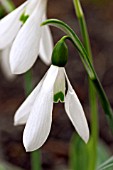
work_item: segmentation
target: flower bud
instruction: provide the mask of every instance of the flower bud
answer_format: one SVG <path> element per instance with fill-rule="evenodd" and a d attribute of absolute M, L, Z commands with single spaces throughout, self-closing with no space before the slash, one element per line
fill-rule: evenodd
<path fill-rule="evenodd" d="M 59 41 L 58 41 L 53 50 L 52 57 L 52 64 L 59 67 L 64 67 L 66 65 L 68 58 L 68 48 L 65 42 L 64 38 L 63 38 Z"/>

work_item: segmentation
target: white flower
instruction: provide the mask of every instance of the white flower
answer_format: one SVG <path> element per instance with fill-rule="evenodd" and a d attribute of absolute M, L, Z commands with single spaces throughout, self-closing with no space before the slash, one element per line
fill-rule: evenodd
<path fill-rule="evenodd" d="M 25 72 L 31 68 L 36 60 L 39 53 L 42 59 L 46 64 L 50 64 L 50 60 L 51 61 L 49 56 L 51 56 L 53 48 L 53 43 L 51 34 L 48 26 L 44 27 L 46 28 L 41 28 L 40 25 L 42 21 L 46 19 L 46 10 L 47 0 L 28 0 L 23 4 L 8 15 L 0 21 L 0 49 L 3 49 L 13 42 L 10 55 L 10 61 L 11 69 L 12 73 L 16 74 L 20 74 Z M 23 25 L 22 20 L 22 16 L 26 21 Z"/>
<path fill-rule="evenodd" d="M 68 79 L 64 68 L 55 66 L 52 65 L 46 74 L 43 78 L 38 85 L 28 97 L 22 105 L 17 111 L 15 115 L 14 120 L 15 125 L 22 124 L 26 124 L 24 131 L 23 137 L 23 141 L 26 151 L 32 151 L 37 149 L 43 145 L 47 138 L 50 132 L 52 120 L 52 116 L 53 104 L 55 98 L 56 102 L 60 101 L 59 100 L 65 103 L 65 108 L 66 112 L 75 128 L 78 133 L 85 142 L 87 142 L 89 138 L 89 131 L 86 119 L 84 113 L 84 112 L 78 98 L 71 85 Z M 68 87 L 67 92 L 65 92 L 66 85 L 65 81 L 66 79 Z"/>
<path fill-rule="evenodd" d="M 13 80 L 15 77 L 15 75 L 11 73 L 11 71 L 9 61 L 9 56 L 11 47 L 9 45 L 7 48 L 1 51 L 0 52 L 0 65 L 4 75 L 8 80 Z"/>

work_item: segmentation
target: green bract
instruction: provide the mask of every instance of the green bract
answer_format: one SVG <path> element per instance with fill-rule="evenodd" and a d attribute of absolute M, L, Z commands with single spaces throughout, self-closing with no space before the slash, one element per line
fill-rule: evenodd
<path fill-rule="evenodd" d="M 52 57 L 52 64 L 59 67 L 64 67 L 66 65 L 68 58 L 68 49 L 66 44 L 63 38 L 59 41 L 58 41 L 53 50 Z"/>

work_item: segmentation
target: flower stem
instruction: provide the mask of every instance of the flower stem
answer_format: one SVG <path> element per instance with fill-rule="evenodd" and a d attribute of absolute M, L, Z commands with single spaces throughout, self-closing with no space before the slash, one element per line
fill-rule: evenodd
<path fill-rule="evenodd" d="M 89 156 L 90 159 L 89 164 L 89 170 L 95 170 L 96 166 L 97 158 L 97 152 L 98 136 L 98 108 L 97 103 L 96 92 L 94 88 L 94 86 L 90 79 L 89 80 L 89 99 L 90 103 L 91 119 L 91 136 L 90 147 L 91 145 Z M 87 27 L 83 11 L 79 0 L 74 0 L 74 5 L 76 13 L 79 23 L 84 44 L 85 47 L 89 58 L 92 64 L 93 60 L 91 49 L 89 37 L 87 29 Z"/>
<path fill-rule="evenodd" d="M 40 156 L 40 152 L 36 150 L 36 151 L 31 152 L 31 169 L 34 170 L 41 170 L 41 165 Z M 25 90 L 26 96 L 28 96 L 32 90 L 32 86 L 33 88 L 32 83 L 32 72 L 30 69 L 27 73 L 26 72 L 24 76 L 25 82 Z"/>
<path fill-rule="evenodd" d="M 31 92 L 32 90 L 32 85 L 33 87 L 32 82 L 32 71 L 30 69 L 29 71 L 25 73 L 24 77 L 25 81 L 25 93 L 27 97 Z"/>
<path fill-rule="evenodd" d="M 31 160 L 32 170 L 41 170 L 41 164 L 40 151 L 39 150 L 37 151 L 38 150 L 34 151 L 31 153 Z"/>

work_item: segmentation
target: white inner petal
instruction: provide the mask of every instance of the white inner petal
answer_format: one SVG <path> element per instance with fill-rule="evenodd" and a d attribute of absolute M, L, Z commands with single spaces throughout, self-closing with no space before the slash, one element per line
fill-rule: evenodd
<path fill-rule="evenodd" d="M 56 103 L 60 101 L 60 102 L 64 102 L 65 90 L 66 90 L 65 79 L 64 68 L 59 68 L 58 74 L 54 85 L 54 102 Z"/>

